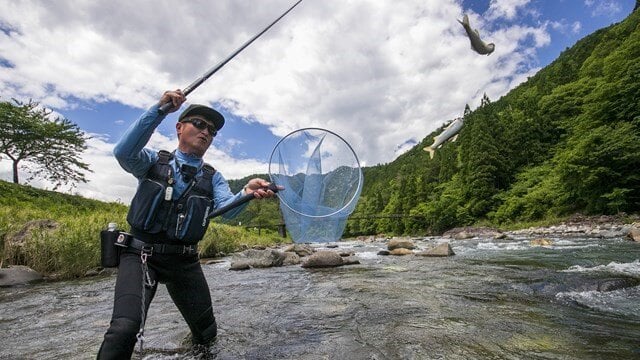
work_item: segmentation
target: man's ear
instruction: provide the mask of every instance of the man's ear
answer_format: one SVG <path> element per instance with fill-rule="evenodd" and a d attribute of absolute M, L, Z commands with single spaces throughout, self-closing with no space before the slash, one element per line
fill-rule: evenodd
<path fill-rule="evenodd" d="M 182 131 L 182 127 L 183 123 L 179 122 L 177 122 L 176 125 L 176 130 L 178 138 L 179 140 Z"/>

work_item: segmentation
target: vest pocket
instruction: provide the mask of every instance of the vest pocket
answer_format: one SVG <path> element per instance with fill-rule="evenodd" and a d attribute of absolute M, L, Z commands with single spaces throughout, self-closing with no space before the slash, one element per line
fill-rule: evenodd
<path fill-rule="evenodd" d="M 169 232 L 174 234 L 177 239 L 183 240 L 191 242 L 196 242 L 202 239 L 209 225 L 209 220 L 208 216 L 211 209 L 211 199 L 205 196 L 192 195 L 188 197 L 183 209 L 178 215 L 175 221 L 175 232 Z"/>
<path fill-rule="evenodd" d="M 136 193 L 133 199 L 127 216 L 127 220 L 131 226 L 140 229 L 153 232 L 160 229 L 153 229 L 156 222 L 155 221 L 161 201 L 163 201 L 165 188 L 161 183 L 148 179 L 144 179 L 140 184 Z"/>

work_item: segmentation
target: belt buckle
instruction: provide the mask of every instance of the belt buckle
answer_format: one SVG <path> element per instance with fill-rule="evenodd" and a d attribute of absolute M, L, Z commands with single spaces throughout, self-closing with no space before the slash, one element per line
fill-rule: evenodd
<path fill-rule="evenodd" d="M 143 253 L 147 255 L 148 256 L 152 256 L 153 252 L 153 246 L 149 245 L 143 245 L 140 250 L 141 250 L 141 253 Z"/>
<path fill-rule="evenodd" d="M 183 245 L 183 250 L 182 254 L 185 255 L 185 254 L 190 255 L 193 251 L 193 245 Z"/>

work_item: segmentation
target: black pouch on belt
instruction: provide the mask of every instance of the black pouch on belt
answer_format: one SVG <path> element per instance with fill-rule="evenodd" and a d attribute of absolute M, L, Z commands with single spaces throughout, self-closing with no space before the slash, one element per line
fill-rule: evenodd
<path fill-rule="evenodd" d="M 118 244 L 118 238 L 121 232 L 117 231 L 102 230 L 100 233 L 101 247 L 101 266 L 105 268 L 118 267 L 120 258 L 120 254 L 121 250 L 124 246 Z"/>

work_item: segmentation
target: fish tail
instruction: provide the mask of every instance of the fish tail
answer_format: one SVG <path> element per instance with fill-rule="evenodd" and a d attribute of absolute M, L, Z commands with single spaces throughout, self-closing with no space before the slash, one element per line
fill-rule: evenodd
<path fill-rule="evenodd" d="M 428 146 L 424 148 L 423 149 L 423 150 L 429 152 L 430 158 L 433 159 L 435 150 L 430 147 L 432 146 Z"/>
<path fill-rule="evenodd" d="M 462 21 L 458 20 L 458 22 L 464 26 L 465 25 L 469 25 L 469 20 L 468 15 L 465 14 Z"/>

